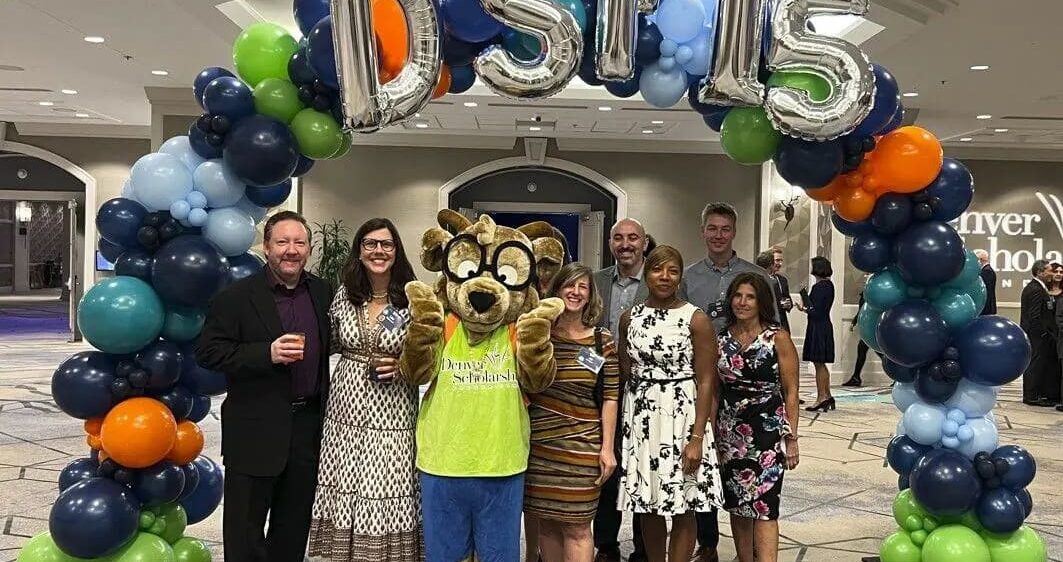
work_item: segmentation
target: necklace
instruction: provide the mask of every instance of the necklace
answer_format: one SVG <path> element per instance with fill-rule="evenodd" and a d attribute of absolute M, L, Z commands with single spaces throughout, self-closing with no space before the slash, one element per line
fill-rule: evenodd
<path fill-rule="evenodd" d="M 383 300 L 387 298 L 388 294 L 386 291 L 385 292 L 379 293 L 371 293 L 371 296 L 373 300 Z"/>

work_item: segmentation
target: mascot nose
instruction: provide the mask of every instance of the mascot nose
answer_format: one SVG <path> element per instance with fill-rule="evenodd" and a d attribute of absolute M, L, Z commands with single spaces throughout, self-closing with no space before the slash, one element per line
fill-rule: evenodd
<path fill-rule="evenodd" d="M 468 296 L 471 305 L 476 312 L 482 314 L 491 308 L 497 300 L 493 293 L 478 291 L 471 291 Z"/>

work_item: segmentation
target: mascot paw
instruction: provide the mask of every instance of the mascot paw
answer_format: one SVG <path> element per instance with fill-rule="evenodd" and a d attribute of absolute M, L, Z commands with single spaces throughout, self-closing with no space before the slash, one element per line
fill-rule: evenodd
<path fill-rule="evenodd" d="M 405 287 L 405 291 L 408 298 L 412 323 L 423 325 L 442 327 L 444 323 L 444 314 L 443 305 L 437 298 L 433 289 L 428 285 L 419 281 L 410 281 Z"/>
<path fill-rule="evenodd" d="M 565 309 L 563 301 L 559 298 L 552 297 L 540 300 L 538 306 L 532 310 L 522 315 L 518 318 L 518 325 L 523 320 L 535 318 L 542 319 L 552 322 L 558 318 Z"/>

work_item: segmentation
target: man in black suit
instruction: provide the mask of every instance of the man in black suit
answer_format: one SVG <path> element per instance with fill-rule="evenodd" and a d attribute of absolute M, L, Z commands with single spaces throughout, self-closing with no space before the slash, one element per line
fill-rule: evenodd
<path fill-rule="evenodd" d="M 786 331 L 790 331 L 787 313 L 793 306 L 789 291 L 788 279 L 779 273 L 783 264 L 782 249 L 775 249 L 757 254 L 754 263 L 768 272 L 768 276 L 777 299 L 776 306 L 778 316 L 780 320 L 780 324 Z"/>
<path fill-rule="evenodd" d="M 1034 278 L 1024 287 L 1021 295 L 1020 324 L 1031 344 L 1031 359 L 1023 378 L 1023 402 L 1029 405 L 1040 406 L 1053 406 L 1054 402 L 1046 398 L 1045 387 L 1052 382 L 1046 380 L 1049 374 L 1060 368 L 1052 363 L 1057 361 L 1055 353 L 1055 337 L 1048 328 L 1046 316 L 1054 318 L 1049 302 L 1051 298 L 1047 291 L 1047 284 L 1053 275 L 1053 271 L 1047 260 L 1042 259 L 1034 262 L 1031 272 Z"/>
<path fill-rule="evenodd" d="M 989 262 L 989 254 L 984 250 L 979 249 L 975 251 L 976 256 L 981 266 L 981 269 L 979 274 L 986 288 L 987 296 L 985 303 L 980 315 L 994 315 L 997 313 L 996 294 L 996 274 Z"/>
<path fill-rule="evenodd" d="M 304 270 L 311 251 L 311 234 L 304 218 L 288 210 L 272 216 L 264 227 L 264 249 L 268 262 L 261 272 L 232 284 L 213 299 L 201 336 L 197 359 L 202 367 L 222 372 L 227 376 L 227 396 L 222 406 L 222 454 L 226 470 L 223 529 L 226 562 L 302 562 L 306 548 L 317 476 L 322 410 L 329 384 L 329 329 L 328 310 L 333 292 L 326 282 Z M 268 513 L 269 534 L 263 534 Z"/>

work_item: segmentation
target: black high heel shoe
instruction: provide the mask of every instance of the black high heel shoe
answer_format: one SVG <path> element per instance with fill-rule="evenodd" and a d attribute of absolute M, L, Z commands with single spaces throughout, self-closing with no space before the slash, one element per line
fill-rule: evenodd
<path fill-rule="evenodd" d="M 817 404 L 805 408 L 806 411 L 815 412 L 817 411 L 822 412 L 826 412 L 829 410 L 836 410 L 836 403 L 835 398 L 831 397 Z"/>

